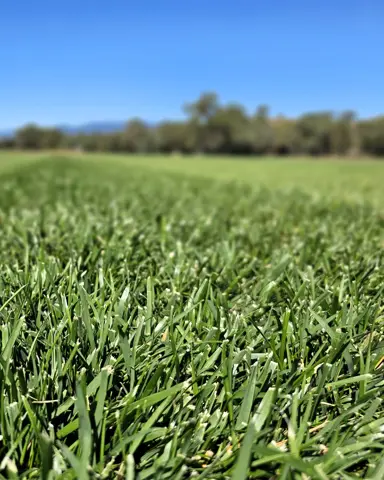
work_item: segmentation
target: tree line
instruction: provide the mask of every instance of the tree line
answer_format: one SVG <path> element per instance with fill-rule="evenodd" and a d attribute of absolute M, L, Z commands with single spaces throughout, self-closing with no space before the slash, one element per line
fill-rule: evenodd
<path fill-rule="evenodd" d="M 13 137 L 0 139 L 0 148 L 43 149 L 80 149 L 86 151 L 141 153 L 184 153 L 263 155 L 330 155 L 353 156 L 363 155 L 384 156 L 384 116 L 360 120 L 352 110 L 337 114 L 328 111 L 308 113 L 294 119 L 282 116 L 270 117 L 268 106 L 260 105 L 252 115 L 247 114 L 245 108 L 239 104 L 221 104 L 216 93 L 203 93 L 196 101 L 183 105 L 187 116 L 186 121 L 163 121 L 153 127 L 137 117 L 128 121 L 124 129 L 113 133 L 67 134 L 55 128 L 43 128 L 33 124 L 28 124 L 17 130 Z"/>

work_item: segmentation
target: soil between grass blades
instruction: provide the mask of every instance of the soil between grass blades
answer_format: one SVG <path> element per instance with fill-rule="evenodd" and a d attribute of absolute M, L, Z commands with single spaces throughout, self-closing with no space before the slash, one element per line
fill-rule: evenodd
<path fill-rule="evenodd" d="M 2 351 L 0 366 L 1 405 L 0 412 L 2 476 L 20 478 L 234 478 L 383 478 L 382 450 L 384 445 L 383 372 L 380 362 L 384 354 L 383 265 L 384 219 L 375 207 L 307 195 L 297 190 L 291 193 L 148 171 L 138 168 L 127 169 L 55 158 L 28 165 L 2 175 L 0 247 L 0 320 Z"/>

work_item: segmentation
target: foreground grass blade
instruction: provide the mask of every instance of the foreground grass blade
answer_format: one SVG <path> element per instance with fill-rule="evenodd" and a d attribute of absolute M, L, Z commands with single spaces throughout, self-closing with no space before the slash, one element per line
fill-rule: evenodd
<path fill-rule="evenodd" d="M 257 418 L 252 418 L 250 422 L 246 433 L 242 443 L 237 461 L 232 476 L 232 480 L 246 480 L 248 477 L 248 471 L 252 453 L 252 448 L 255 435 L 257 431 Z"/>

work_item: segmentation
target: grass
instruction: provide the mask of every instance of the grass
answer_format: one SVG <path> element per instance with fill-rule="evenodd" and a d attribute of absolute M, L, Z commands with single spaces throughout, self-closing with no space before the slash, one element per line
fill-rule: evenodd
<path fill-rule="evenodd" d="M 317 479 L 383 478 L 384 417 L 383 394 L 384 319 L 383 290 L 384 215 L 378 205 L 380 164 L 312 163 L 299 172 L 291 171 L 303 163 L 265 165 L 223 160 L 209 163 L 203 179 L 198 165 L 182 160 L 154 160 L 158 163 L 113 157 L 102 161 L 101 157 L 24 159 L 13 164 L 13 154 L 0 162 L 1 185 L 0 274 L 0 326 L 2 351 L 0 361 L 0 438 L 1 478 L 84 479 L 98 478 L 159 479 L 205 478 L 242 480 L 248 478 Z M 333 172 L 331 183 L 343 185 L 343 190 L 330 196 L 325 173 Z M 304 173 L 313 167 L 325 177 L 304 180 Z M 221 181 L 212 181 L 210 171 L 216 167 Z M 247 178 L 247 183 L 231 182 L 230 178 Z M 319 179 L 317 191 L 308 192 Z M 250 172 L 261 173 L 252 181 Z"/>
<path fill-rule="evenodd" d="M 377 160 L 363 160 L 349 161 L 343 160 L 305 159 L 295 158 L 291 159 L 271 158 L 235 158 L 216 157 L 211 158 L 197 157 L 187 158 L 157 157 L 113 155 L 107 156 L 91 154 L 82 156 L 83 160 L 102 163 L 106 161 L 120 165 L 144 168 L 151 171 L 158 171 L 184 174 L 229 182 L 234 180 L 258 187 L 277 188 L 287 191 L 298 188 L 312 194 L 317 193 L 326 194 L 337 199 L 343 198 L 354 201 L 363 201 L 368 198 L 372 202 L 379 204 L 384 200 L 384 190 L 382 186 L 384 175 L 384 162 Z"/>
<path fill-rule="evenodd" d="M 279 158 L 241 157 L 230 158 L 222 157 L 173 157 L 159 156 L 95 154 L 83 154 L 63 152 L 63 156 L 102 165 L 106 163 L 113 165 L 118 169 L 130 167 L 143 169 L 156 174 L 157 172 L 186 175 L 193 177 L 212 179 L 228 182 L 237 181 L 257 187 L 271 188 L 286 191 L 298 188 L 308 193 L 326 195 L 333 198 L 359 202 L 368 200 L 376 205 L 381 205 L 384 200 L 384 190 L 382 186 L 384 175 L 384 161 L 365 159 L 349 161 L 345 160 L 292 158 L 286 159 Z M 51 156 L 55 153 L 46 152 L 43 156 L 41 153 L 10 152 L 0 155 L 0 172 L 5 166 L 9 168 L 14 164 L 23 163 L 39 158 Z"/>

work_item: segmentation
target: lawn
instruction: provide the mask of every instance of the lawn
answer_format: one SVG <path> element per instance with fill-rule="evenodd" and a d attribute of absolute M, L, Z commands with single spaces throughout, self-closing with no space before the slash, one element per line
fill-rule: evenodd
<path fill-rule="evenodd" d="M 114 166 L 114 170 L 130 167 L 146 169 L 157 172 L 181 173 L 188 176 L 219 180 L 226 182 L 241 182 L 257 187 L 261 186 L 288 191 L 294 189 L 300 189 L 312 194 L 325 194 L 334 198 L 356 201 L 367 201 L 380 205 L 384 199 L 384 161 L 364 159 L 350 161 L 343 159 L 305 159 L 295 158 L 291 159 L 254 157 L 240 157 L 236 158 L 191 156 L 182 157 L 150 156 L 139 155 L 83 154 L 63 152 L 62 156 L 103 165 Z M 0 172 L 6 168 L 10 168 L 14 165 L 23 164 L 43 157 L 58 156 L 54 153 L 41 153 L 9 152 L 0 154 Z"/>
<path fill-rule="evenodd" d="M 0 478 L 76 479 L 119 478 L 128 480 L 201 478 L 242 480 L 247 478 L 320 479 L 384 478 L 384 414 L 384 327 L 383 278 L 384 216 L 382 211 L 384 162 L 162 158 L 89 155 L 72 156 L 9 154 L 0 155 L 0 324 L 2 352 L 0 362 Z"/>
<path fill-rule="evenodd" d="M 234 181 L 246 183 L 256 187 L 263 186 L 268 188 L 290 190 L 298 188 L 310 193 L 326 194 L 335 198 L 343 198 L 360 201 L 368 200 L 379 203 L 384 199 L 384 161 L 376 160 L 362 160 L 348 161 L 344 160 L 308 159 L 255 158 L 195 157 L 162 157 L 111 155 L 107 156 L 91 154 L 81 157 L 85 160 L 102 163 L 107 162 L 145 168 L 151 170 L 185 174 L 230 182 Z"/>

